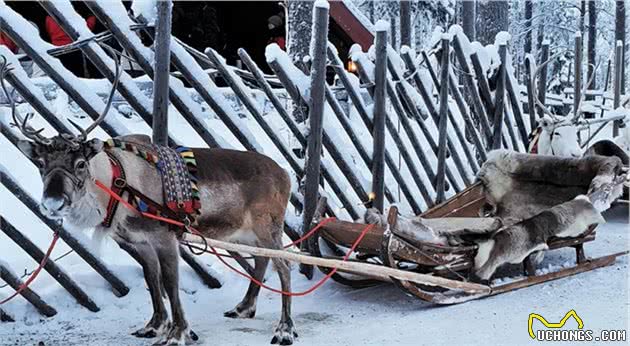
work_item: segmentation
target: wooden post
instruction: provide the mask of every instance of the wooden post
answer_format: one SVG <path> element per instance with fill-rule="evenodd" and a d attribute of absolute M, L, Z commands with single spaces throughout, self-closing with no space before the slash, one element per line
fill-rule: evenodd
<path fill-rule="evenodd" d="M 582 97 L 581 93 L 582 85 L 582 64 L 583 56 L 582 43 L 582 39 L 581 32 L 575 32 L 574 40 L 575 50 L 574 75 L 574 83 L 573 106 L 573 115 L 575 119 L 579 113 L 580 101 Z M 545 66 L 545 72 L 547 69 Z M 544 103 L 544 100 L 540 101 Z"/>
<path fill-rule="evenodd" d="M 198 261 L 196 257 L 191 254 L 184 246 L 180 245 L 179 247 L 180 257 L 195 271 L 202 281 L 207 287 L 212 289 L 217 288 L 221 288 L 222 286 L 221 282 L 207 271 L 204 264 Z"/>
<path fill-rule="evenodd" d="M 523 144 L 525 151 L 527 151 L 528 141 L 528 134 L 526 128 L 525 129 L 524 117 L 521 106 L 520 95 L 518 91 L 517 93 L 516 87 L 512 81 L 517 79 L 510 72 L 506 70 L 506 91 L 507 91 L 513 115 L 516 122 L 517 127 L 519 135 Z M 519 147 L 515 147 L 515 151 L 516 149 Z"/>
<path fill-rule="evenodd" d="M 536 72 L 531 69 L 535 66 L 535 61 L 533 55 L 527 54 L 525 58 L 525 66 L 527 78 L 526 87 L 527 87 L 528 105 L 528 114 L 530 122 L 530 132 L 533 133 L 536 129 L 538 125 L 536 119 L 536 112 L 537 106 L 535 102 L 536 95 L 534 95 L 535 85 L 535 81 L 532 74 Z M 529 141 L 526 146 L 526 149 L 528 149 Z"/>
<path fill-rule="evenodd" d="M 0 169 L 0 181 L 7 190 L 15 196 L 41 220 L 45 224 L 52 230 L 58 232 L 61 239 L 71 248 L 89 265 L 99 274 L 112 286 L 115 295 L 119 296 L 124 296 L 129 292 L 129 288 L 99 259 L 89 252 L 78 239 L 74 237 L 71 233 L 60 227 L 57 224 L 46 217 L 40 212 L 39 205 L 28 193 L 21 188 L 13 178 Z"/>
<path fill-rule="evenodd" d="M 73 296 L 78 303 L 93 312 L 97 312 L 101 310 L 90 297 L 51 259 L 48 259 L 43 269 L 52 276 L 69 294 Z M 7 220 L 0 216 L 0 229 L 15 243 L 32 257 L 37 263 L 41 263 L 45 256 L 44 252 L 40 249 L 26 237 L 11 225 Z"/>
<path fill-rule="evenodd" d="M 495 98 L 493 132 L 492 149 L 501 149 L 501 141 L 503 122 L 505 84 L 506 74 L 506 67 L 504 63 L 502 63 L 499 70 L 495 94 Z M 499 55 L 502 62 L 506 61 L 507 47 L 505 43 L 501 43 L 499 46 Z"/>
<path fill-rule="evenodd" d="M 386 118 L 386 126 L 398 148 L 399 152 L 406 164 L 416 185 L 420 191 L 421 194 L 427 206 L 431 206 L 433 202 L 427 188 L 422 180 L 410 154 L 397 131 L 395 126 L 389 117 Z M 393 107 L 406 132 L 408 129 L 403 123 L 405 119 L 406 115 L 393 87 L 388 80 L 387 87 L 387 92 Z M 357 60 L 356 63 L 361 78 L 364 83 L 371 83 L 373 82 L 367 72 L 365 67 L 362 62 Z M 421 163 L 429 164 L 424 154 L 420 148 L 414 148 L 418 157 Z M 367 91 L 373 96 L 373 88 Z M 427 167 L 423 165 L 426 174 Z M 416 140 L 415 136 L 411 139 L 409 140 Z"/>
<path fill-rule="evenodd" d="M 332 63 L 332 67 L 335 71 L 346 91 L 353 105 L 356 109 L 366 128 L 371 131 L 373 124 L 370 118 L 360 93 L 350 79 L 339 57 L 329 45 L 328 50 L 328 58 Z M 415 200 L 415 196 L 412 195 L 408 185 L 404 178 L 399 171 L 399 169 L 386 147 L 385 152 L 385 159 L 386 163 L 397 182 L 402 192 L 405 196 L 414 213 L 419 214 L 422 210 Z M 397 132 L 391 132 L 392 127 L 388 124 L 392 122 L 386 114 L 386 126 L 392 137 L 397 137 Z"/>
<path fill-rule="evenodd" d="M 51 317 L 57 314 L 57 311 L 40 298 L 34 291 L 27 287 L 19 293 L 20 295 L 30 303 L 43 315 L 47 317 Z M 3 262 L 0 262 L 0 278 L 4 281 L 15 290 L 17 291 L 23 283 L 11 270 L 3 265 Z"/>
<path fill-rule="evenodd" d="M 0 322 L 15 322 L 15 319 L 5 311 L 4 310 L 0 308 Z"/>
<path fill-rule="evenodd" d="M 544 105 L 546 101 L 547 78 L 548 64 L 546 64 L 542 69 L 540 73 L 538 84 L 538 98 L 540 102 Z M 541 47 L 541 62 L 539 65 L 545 63 L 549 58 L 549 46 L 550 44 L 548 40 L 544 40 Z M 544 116 L 544 112 L 543 108 L 537 106 L 539 118 L 541 118 Z M 579 65 L 577 60 L 575 64 L 577 66 L 581 66 L 581 60 Z M 578 77 L 576 74 L 576 80 Z M 576 67 L 576 72 L 578 71 Z M 577 41 L 577 34 L 576 39 Z M 577 52 L 576 57 L 577 59 Z M 580 38 L 581 41 L 581 35 Z M 581 52 L 580 55 L 581 58 Z"/>
<path fill-rule="evenodd" d="M 323 124 L 325 97 L 326 69 L 326 47 L 328 40 L 328 4 L 319 1 L 315 3 L 314 12 L 314 29 L 311 46 L 313 47 L 311 82 L 311 102 L 309 110 L 309 117 L 310 133 L 308 138 L 305 180 L 304 204 L 303 217 L 303 232 L 309 229 L 316 207 L 317 207 L 320 175 L 320 166 L 322 146 Z"/>
<path fill-rule="evenodd" d="M 373 112 L 374 125 L 372 130 L 373 140 L 372 179 L 372 191 L 374 194 L 373 206 L 383 213 L 384 205 L 384 163 L 385 141 L 385 120 L 386 116 L 385 112 L 386 94 L 387 64 L 387 41 L 388 37 L 387 28 L 385 26 L 377 28 L 375 40 L 375 54 L 376 58 L 375 71 L 374 105 Z"/>
<path fill-rule="evenodd" d="M 482 130 L 485 136 L 489 143 L 491 138 L 490 126 L 488 120 L 489 109 L 483 107 L 481 97 L 479 94 L 479 90 L 475 82 L 463 50 L 459 37 L 455 34 L 453 41 L 453 46 L 459 65 L 463 72 L 464 80 L 467 89 L 470 93 L 473 104 L 473 109 L 479 118 Z M 481 75 L 476 73 L 478 83 L 482 83 L 485 78 L 485 75 L 482 71 Z M 430 65 L 430 60 L 428 60 L 428 55 L 425 54 L 426 63 Z"/>
<path fill-rule="evenodd" d="M 614 71 L 614 89 L 613 108 L 616 109 L 620 107 L 621 91 L 623 89 L 622 80 L 623 67 L 624 63 L 622 57 L 623 59 L 623 44 L 620 40 L 616 42 L 615 58 Z M 613 137 L 617 137 L 619 134 L 619 129 L 623 123 L 622 124 L 622 120 L 617 120 L 613 122 Z"/>
<path fill-rule="evenodd" d="M 437 195 L 436 200 L 436 204 L 439 204 L 445 200 L 445 177 L 446 155 L 446 146 L 448 119 L 448 88 L 443 86 L 448 86 L 449 80 L 449 54 L 450 40 L 448 35 L 443 35 L 441 41 L 441 52 L 442 56 L 440 78 L 442 87 L 440 91 L 440 107 L 438 129 L 439 133 L 437 163 L 437 176 L 436 189 Z"/>
<path fill-rule="evenodd" d="M 155 73 L 153 87 L 153 143 L 160 145 L 167 145 L 168 135 L 168 115 L 169 93 L 170 60 L 171 20 L 172 0 L 156 1 L 157 13 L 156 25 L 155 29 L 156 33 L 154 43 L 154 69 Z"/>
<path fill-rule="evenodd" d="M 401 47 L 403 46 L 412 47 L 412 31 L 411 16 L 412 18 L 411 11 L 411 0 L 400 0 L 400 20 L 401 42 Z"/>

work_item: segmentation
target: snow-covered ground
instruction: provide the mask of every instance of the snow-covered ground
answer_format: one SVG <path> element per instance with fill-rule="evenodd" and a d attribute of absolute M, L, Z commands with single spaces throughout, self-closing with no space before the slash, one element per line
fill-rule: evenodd
<path fill-rule="evenodd" d="M 411 345 L 526 344 L 531 343 L 527 330 L 527 316 L 534 311 L 551 321 L 558 320 L 570 309 L 575 309 L 583 320 L 586 329 L 628 329 L 629 312 L 628 281 L 628 256 L 623 256 L 613 266 L 493 297 L 452 306 L 435 306 L 407 296 L 391 285 L 356 290 L 329 282 L 309 296 L 293 299 L 293 315 L 300 335 L 297 345 L 368 345 L 398 344 Z M 73 253 L 59 262 L 93 298 L 101 308 L 101 312 L 93 313 L 80 306 L 45 272 L 33 283 L 33 288 L 50 304 L 59 311 L 53 318 L 42 318 L 23 298 L 17 298 L 3 307 L 16 317 L 16 323 L 0 323 L 0 345 L 34 345 L 41 341 L 48 345 L 150 345 L 151 341 L 130 336 L 130 332 L 143 326 L 152 311 L 148 292 L 143 282 L 141 268 L 112 243 L 105 245 L 103 258 L 131 288 L 131 292 L 123 298 L 115 298 L 106 283 Z M 247 281 L 233 274 L 206 255 L 204 260 L 220 275 L 224 283 L 223 289 L 206 289 L 190 268 L 182 264 L 181 293 L 188 320 L 201 339 L 199 345 L 266 345 L 270 340 L 272 327 L 279 317 L 281 297 L 263 289 L 259 299 L 257 317 L 249 320 L 224 319 L 222 312 L 230 309 L 239 301 L 247 286 Z M 596 241 L 585 246 L 588 256 L 599 256 L 629 249 L 628 206 L 621 205 L 606 213 L 608 223 L 598 229 Z M 550 252 L 542 266 L 560 265 L 573 260 L 573 250 L 564 249 Z M 14 269 L 22 269 L 12 260 L 19 258 L 13 246 L 4 242 L 0 245 L 3 260 L 11 262 Z M 293 291 L 301 291 L 314 285 L 293 269 Z M 280 287 L 276 274 L 269 269 L 266 282 L 275 287 Z M 0 297 L 6 296 L 12 290 L 0 288 Z M 575 321 L 567 324 L 574 330 Z"/>

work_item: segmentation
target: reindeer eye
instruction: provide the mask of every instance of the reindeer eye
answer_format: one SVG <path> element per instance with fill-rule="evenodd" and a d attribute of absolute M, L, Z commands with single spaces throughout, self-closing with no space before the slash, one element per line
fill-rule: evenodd
<path fill-rule="evenodd" d="M 82 160 L 81 160 L 76 163 L 76 169 L 81 170 L 87 169 L 86 168 L 87 166 L 86 161 Z"/>

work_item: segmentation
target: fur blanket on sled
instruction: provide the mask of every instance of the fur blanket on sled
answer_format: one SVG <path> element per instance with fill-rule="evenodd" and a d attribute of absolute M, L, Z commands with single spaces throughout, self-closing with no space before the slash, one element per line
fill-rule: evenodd
<path fill-rule="evenodd" d="M 457 218 L 427 219 L 420 217 L 408 218 L 400 217 L 392 232 L 408 240 L 455 246 L 464 243 L 476 243 L 478 247 L 473 274 L 480 280 L 488 280 L 499 266 L 506 263 L 519 263 L 530 254 L 545 250 L 549 239 L 555 237 L 575 237 L 587 230 L 589 226 L 604 222 L 601 212 L 609 208 L 611 203 L 622 194 L 622 183 L 627 180 L 621 160 L 617 157 L 589 156 L 582 158 L 563 158 L 551 156 L 523 154 L 502 150 L 496 150 L 488 153 L 488 159 L 479 170 L 478 179 L 483 186 L 486 202 L 489 207 L 482 210 L 479 218 Z M 366 212 L 365 222 L 386 225 L 386 221 L 378 211 L 371 209 Z"/>

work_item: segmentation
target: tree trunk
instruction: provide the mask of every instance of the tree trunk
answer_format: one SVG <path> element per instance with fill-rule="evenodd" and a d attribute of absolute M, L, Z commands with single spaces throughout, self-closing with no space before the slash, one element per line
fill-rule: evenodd
<path fill-rule="evenodd" d="M 597 18 L 597 1 L 589 1 L 588 4 L 588 49 L 587 60 L 588 66 L 587 71 L 587 78 L 591 80 L 588 86 L 588 89 L 596 89 L 597 85 L 596 78 L 591 78 L 594 72 L 596 61 L 596 52 L 597 30 L 596 26 Z M 586 97 L 587 100 L 591 98 Z"/>
<path fill-rule="evenodd" d="M 581 0 L 580 9 L 580 17 L 579 28 L 578 28 L 584 35 L 585 25 L 586 7 L 587 0 Z"/>
<path fill-rule="evenodd" d="M 528 54 L 532 53 L 532 47 L 533 27 L 532 23 L 533 7 L 533 2 L 530 0 L 525 0 L 525 31 L 524 54 Z"/>
<path fill-rule="evenodd" d="M 621 41 L 623 45 L 622 66 L 621 89 L 621 93 L 625 95 L 625 48 L 626 46 L 625 41 L 626 19 L 625 2 L 622 0 L 616 0 L 616 10 L 615 37 L 615 41 Z"/>
<path fill-rule="evenodd" d="M 464 33 L 467 36 L 471 42 L 476 40 L 475 21 L 476 16 L 475 9 L 475 1 L 469 0 L 463 0 L 462 5 L 462 10 L 461 15 L 462 21 L 462 25 Z"/>
<path fill-rule="evenodd" d="M 477 15 L 476 29 L 478 41 L 485 45 L 494 43 L 495 37 L 499 32 L 508 30 L 509 8 L 508 0 L 497 0 L 495 1 L 489 1 L 479 2 L 477 6 L 478 16 Z"/>
<path fill-rule="evenodd" d="M 288 19 L 287 42 L 287 49 L 289 54 L 294 62 L 297 57 L 301 58 L 309 54 L 312 26 L 313 6 L 314 2 L 310 1 L 288 1 Z"/>
<path fill-rule="evenodd" d="M 408 0 L 401 0 L 400 3 L 400 20 L 401 42 L 401 46 L 405 45 L 412 48 L 412 34 L 411 11 L 411 2 Z"/>

